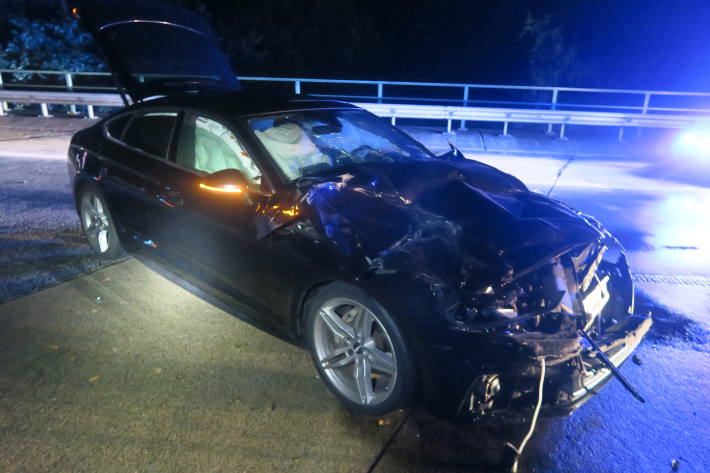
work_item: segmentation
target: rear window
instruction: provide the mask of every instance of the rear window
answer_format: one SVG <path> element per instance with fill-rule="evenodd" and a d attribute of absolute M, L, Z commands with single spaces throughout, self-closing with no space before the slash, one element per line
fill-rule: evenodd
<path fill-rule="evenodd" d="M 128 145 L 161 158 L 166 158 L 173 130 L 177 117 L 177 113 L 167 112 L 157 112 L 155 113 L 148 113 L 135 117 L 130 123 L 123 137 L 122 141 Z"/>

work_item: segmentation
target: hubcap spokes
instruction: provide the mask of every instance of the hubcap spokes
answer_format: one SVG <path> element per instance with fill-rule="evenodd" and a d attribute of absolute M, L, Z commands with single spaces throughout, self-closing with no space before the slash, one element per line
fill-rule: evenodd
<path fill-rule="evenodd" d="M 101 201 L 96 195 L 91 194 L 85 199 L 83 217 L 86 235 L 91 245 L 98 251 L 102 253 L 108 250 L 109 245 L 108 238 L 108 232 L 110 227 L 110 223 Z"/>
<path fill-rule="evenodd" d="M 327 376 L 340 392 L 354 402 L 364 405 L 380 404 L 390 396 L 397 375 L 396 362 L 390 338 L 382 324 L 372 312 L 357 302 L 347 299 L 338 299 L 330 301 L 322 306 L 316 320 L 314 338 L 318 359 Z"/>

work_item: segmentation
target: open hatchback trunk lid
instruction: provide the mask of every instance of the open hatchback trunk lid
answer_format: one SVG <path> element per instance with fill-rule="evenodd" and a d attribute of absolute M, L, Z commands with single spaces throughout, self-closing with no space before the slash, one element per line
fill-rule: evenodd
<path fill-rule="evenodd" d="M 70 12 L 78 18 L 83 28 L 91 34 L 103 52 L 107 62 L 124 92 L 128 94 L 135 103 L 152 96 L 212 87 L 235 89 L 241 88 L 229 63 L 218 47 L 216 39 L 207 23 L 198 15 L 183 8 L 147 1 L 83 0 L 69 1 Z"/>

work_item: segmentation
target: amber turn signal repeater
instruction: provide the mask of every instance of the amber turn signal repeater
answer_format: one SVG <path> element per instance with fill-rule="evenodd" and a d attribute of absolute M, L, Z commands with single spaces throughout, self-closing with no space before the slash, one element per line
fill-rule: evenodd
<path fill-rule="evenodd" d="M 219 192 L 232 193 L 244 193 L 242 187 L 234 185 L 226 185 L 218 187 L 212 186 L 207 185 L 203 183 L 199 183 L 199 187 L 206 190 Z"/>

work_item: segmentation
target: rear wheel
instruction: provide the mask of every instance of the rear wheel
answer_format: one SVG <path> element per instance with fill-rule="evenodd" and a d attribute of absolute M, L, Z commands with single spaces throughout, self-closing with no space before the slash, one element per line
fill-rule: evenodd
<path fill-rule="evenodd" d="M 367 415 L 380 415 L 404 406 L 412 394 L 415 376 L 407 343 L 393 318 L 378 304 L 358 288 L 342 283 L 333 283 L 317 290 L 306 306 L 308 340 L 312 358 L 321 378 L 335 395 L 352 410 Z"/>
<path fill-rule="evenodd" d="M 104 199 L 96 189 L 88 187 L 81 190 L 79 201 L 79 211 L 82 227 L 89 243 L 96 253 L 109 258 L 115 257 L 121 255 L 122 251 L 116 230 L 107 205 Z"/>

